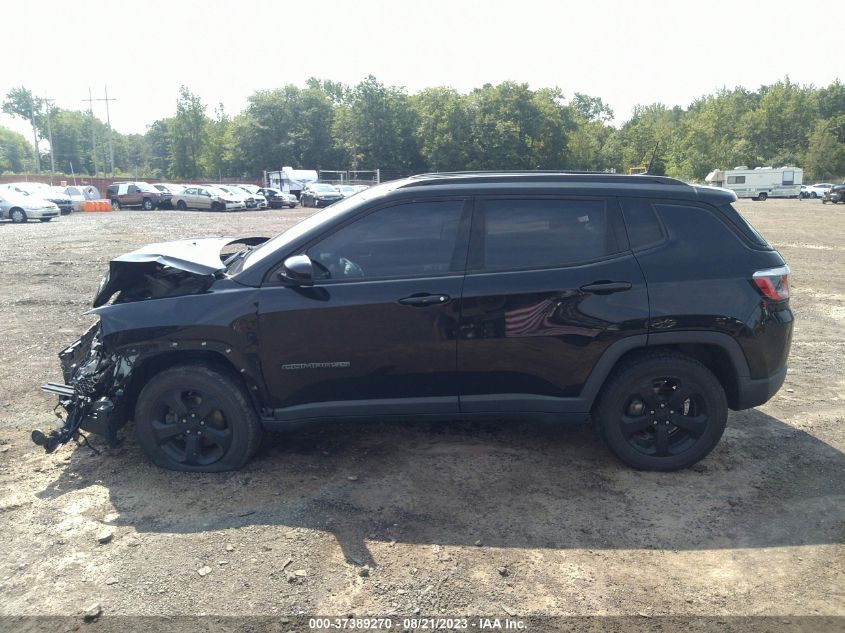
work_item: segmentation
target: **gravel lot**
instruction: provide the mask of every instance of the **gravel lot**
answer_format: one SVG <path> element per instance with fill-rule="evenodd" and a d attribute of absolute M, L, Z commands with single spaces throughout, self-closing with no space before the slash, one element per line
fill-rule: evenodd
<path fill-rule="evenodd" d="M 66 446 L 48 457 L 28 441 L 29 429 L 49 422 L 54 399 L 37 391 L 43 381 L 61 381 L 56 353 L 80 334 L 93 319 L 83 315 L 110 258 L 149 242 L 205 235 L 271 235 L 312 211 L 308 209 L 221 214 L 165 211 L 74 214 L 48 223 L 0 224 L 0 324 L 0 534 L 0 629 L 126 628 L 119 616 L 262 615 L 272 630 L 308 630 L 296 615 L 408 615 L 486 615 L 524 619 L 529 630 L 671 630 L 674 617 L 706 616 L 700 630 L 749 630 L 763 621 L 732 617 L 772 615 L 764 630 L 831 630 L 845 626 L 845 427 L 845 208 L 812 201 L 739 202 L 740 209 L 793 267 L 793 305 L 797 318 L 790 370 L 783 390 L 763 408 L 732 414 L 723 441 L 710 457 L 691 470 L 670 474 L 634 472 L 617 462 L 589 430 L 499 422 L 479 423 L 324 424 L 272 437 L 243 472 L 213 475 L 167 472 L 147 464 L 131 433 L 120 447 L 98 456 L 85 447 Z M 236 622 L 218 619 L 168 621 L 167 631 L 223 627 Z M 541 621 L 546 616 L 628 616 L 632 619 Z M 82 610 L 99 603 L 103 616 L 83 626 Z M 35 623 L 22 615 L 65 616 Z"/>

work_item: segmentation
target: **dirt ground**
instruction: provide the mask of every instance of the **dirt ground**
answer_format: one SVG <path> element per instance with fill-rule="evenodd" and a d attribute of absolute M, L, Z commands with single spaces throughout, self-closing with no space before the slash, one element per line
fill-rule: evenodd
<path fill-rule="evenodd" d="M 274 234 L 312 209 L 221 214 L 165 211 L 70 215 L 47 224 L 0 225 L 0 580 L 0 627 L 8 630 L 128 628 L 118 616 L 217 616 L 189 621 L 168 620 L 167 631 L 244 624 L 221 616 L 266 616 L 250 630 L 309 630 L 304 616 L 389 616 L 398 631 L 405 616 L 488 616 L 521 621 L 527 630 L 662 630 L 689 617 L 714 630 L 746 630 L 767 614 L 767 630 L 843 630 L 845 609 L 845 208 L 812 201 L 739 202 L 738 207 L 792 266 L 792 305 L 798 318 L 785 388 L 764 407 L 731 415 L 723 441 L 707 459 L 689 471 L 667 474 L 636 472 L 617 462 L 589 429 L 506 423 L 334 423 L 269 437 L 258 457 L 241 472 L 215 475 L 176 473 L 159 469 L 146 462 L 130 431 L 121 447 L 99 454 L 71 444 L 48 456 L 28 441 L 29 430 L 48 425 L 55 400 L 37 389 L 44 381 L 61 381 L 56 354 L 93 321 L 84 313 L 110 258 L 149 242 L 195 236 Z M 92 624 L 83 624 L 83 609 L 96 604 L 103 613 Z M 545 616 L 609 616 L 590 619 L 549 619 Z M 33 622 L 31 615 L 65 617 Z"/>

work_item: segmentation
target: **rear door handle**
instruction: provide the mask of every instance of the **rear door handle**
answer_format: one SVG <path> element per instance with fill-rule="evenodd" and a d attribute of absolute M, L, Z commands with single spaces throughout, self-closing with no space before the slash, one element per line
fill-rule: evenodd
<path fill-rule="evenodd" d="M 447 295 L 443 294 L 418 294 L 399 299 L 399 304 L 421 307 L 432 305 L 443 305 L 449 302 L 451 298 Z"/>
<path fill-rule="evenodd" d="M 600 281 L 582 286 L 579 289 L 585 292 L 602 295 L 630 290 L 632 287 L 632 283 L 621 281 Z"/>

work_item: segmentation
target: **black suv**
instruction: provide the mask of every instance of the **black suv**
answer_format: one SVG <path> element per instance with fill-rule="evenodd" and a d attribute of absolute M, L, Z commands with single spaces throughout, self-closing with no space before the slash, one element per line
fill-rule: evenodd
<path fill-rule="evenodd" d="M 641 469 L 674 470 L 692 465 L 713 450 L 725 428 L 728 410 L 754 407 L 773 397 L 785 378 L 793 321 L 788 299 L 788 268 L 781 257 L 733 208 L 734 192 L 692 186 L 666 177 L 528 172 L 431 174 L 385 183 L 332 205 L 273 238 L 211 238 L 152 245 L 113 260 L 93 303 L 101 321 L 59 355 L 66 384 L 46 385 L 68 413 L 64 427 L 47 435 L 35 430 L 33 439 L 51 451 L 81 428 L 112 437 L 127 420 L 133 418 L 139 442 L 155 464 L 180 470 L 215 471 L 241 468 L 257 450 L 263 430 L 303 420 L 355 416 L 532 417 L 574 422 L 593 420 L 609 448 L 625 463 Z"/>

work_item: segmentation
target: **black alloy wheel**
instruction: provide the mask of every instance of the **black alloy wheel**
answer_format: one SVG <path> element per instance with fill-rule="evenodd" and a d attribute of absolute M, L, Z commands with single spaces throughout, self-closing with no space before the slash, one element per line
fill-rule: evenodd
<path fill-rule="evenodd" d="M 655 354 L 635 356 L 616 369 L 603 388 L 594 408 L 593 416 L 604 441 L 617 457 L 632 467 L 647 470 L 669 471 L 689 467 L 705 457 L 716 445 L 724 432 L 728 410 L 724 389 L 710 370 L 694 359 L 674 352 L 663 352 Z"/>
<path fill-rule="evenodd" d="M 152 461 L 162 467 L 178 470 L 214 472 L 241 468 L 257 450 L 261 436 L 261 426 L 254 408 L 237 377 L 223 368 L 213 368 L 198 364 L 189 364 L 169 368 L 159 373 L 147 383 L 138 398 L 135 414 L 136 430 L 139 442 Z"/>

